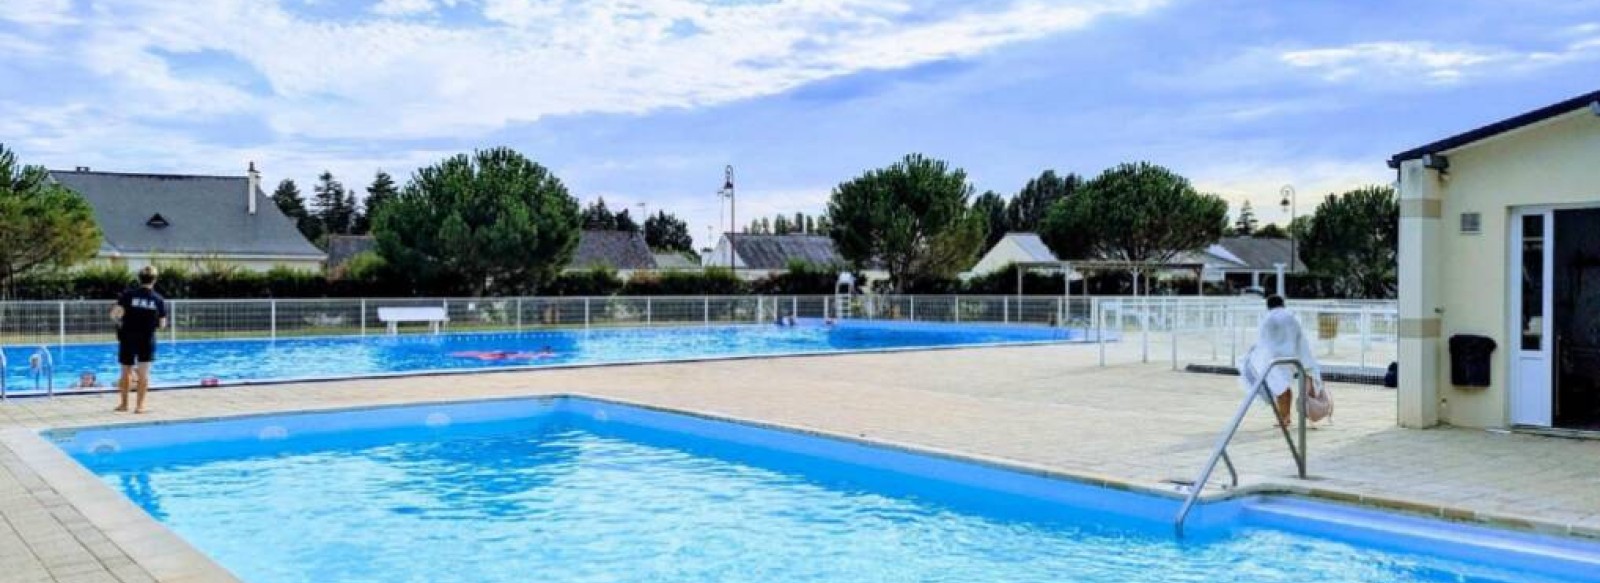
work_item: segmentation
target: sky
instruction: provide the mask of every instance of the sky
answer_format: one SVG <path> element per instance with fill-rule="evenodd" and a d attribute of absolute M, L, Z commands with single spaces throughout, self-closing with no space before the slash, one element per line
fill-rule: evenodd
<path fill-rule="evenodd" d="M 1167 166 L 1237 206 L 1248 200 L 1266 223 L 1287 221 L 1277 193 L 1292 184 L 1302 214 L 1331 192 L 1394 180 L 1384 161 L 1394 153 L 1600 87 L 1600 0 L 1305 1 L 1257 0 L 348 0 L 0 0 L 0 141 L 28 164 L 107 171 L 239 175 L 254 160 L 269 187 L 291 177 L 306 191 L 324 169 L 350 186 L 364 187 L 379 168 L 404 181 L 415 168 L 479 148 L 509 146 L 552 169 L 583 204 L 602 197 L 614 209 L 668 210 L 687 220 L 700 246 L 727 221 L 719 190 L 725 165 L 734 166 L 738 223 L 776 213 L 819 213 L 836 184 L 917 151 L 964 169 L 976 190 L 1011 195 L 1046 168 L 1092 176 L 1118 163 L 1144 160 Z"/>

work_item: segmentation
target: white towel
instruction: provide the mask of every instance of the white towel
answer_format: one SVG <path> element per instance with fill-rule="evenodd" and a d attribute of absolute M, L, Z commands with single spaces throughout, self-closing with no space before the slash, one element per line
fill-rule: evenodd
<path fill-rule="evenodd" d="M 1257 342 L 1238 363 L 1241 385 L 1246 392 L 1254 391 L 1263 374 L 1274 360 L 1282 358 L 1298 358 L 1317 387 L 1322 387 L 1320 365 L 1294 314 L 1283 308 L 1274 308 L 1262 319 L 1258 332 Z M 1288 367 L 1278 367 L 1267 374 L 1267 387 L 1276 398 L 1293 385 L 1293 369 Z"/>

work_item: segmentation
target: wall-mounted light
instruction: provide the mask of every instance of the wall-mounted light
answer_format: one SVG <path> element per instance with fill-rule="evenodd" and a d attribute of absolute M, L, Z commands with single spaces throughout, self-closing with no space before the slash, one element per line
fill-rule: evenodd
<path fill-rule="evenodd" d="M 1592 113 L 1597 116 L 1600 116 L 1600 100 L 1598 100 L 1589 104 L 1589 108 Z"/>
<path fill-rule="evenodd" d="M 1449 161 L 1447 157 L 1439 154 L 1426 154 L 1421 157 L 1423 167 L 1443 172 L 1449 169 Z"/>

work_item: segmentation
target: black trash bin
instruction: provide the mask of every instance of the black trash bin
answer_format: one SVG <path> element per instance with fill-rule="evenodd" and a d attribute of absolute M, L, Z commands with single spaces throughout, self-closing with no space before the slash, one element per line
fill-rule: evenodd
<path fill-rule="evenodd" d="M 1473 335 L 1455 335 L 1450 338 L 1449 347 L 1451 362 L 1451 381 L 1453 385 L 1467 387 L 1486 387 L 1490 385 L 1491 371 L 1491 356 L 1496 347 L 1495 341 L 1488 337 Z"/>

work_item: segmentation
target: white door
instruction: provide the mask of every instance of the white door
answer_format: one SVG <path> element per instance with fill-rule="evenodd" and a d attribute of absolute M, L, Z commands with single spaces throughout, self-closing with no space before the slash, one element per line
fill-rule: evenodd
<path fill-rule="evenodd" d="M 1548 427 L 1552 425 L 1553 401 L 1553 339 L 1551 334 L 1553 323 L 1553 216 L 1550 210 L 1527 210 L 1514 213 L 1511 237 L 1511 317 L 1512 367 L 1510 378 L 1510 419 L 1512 424 Z"/>

